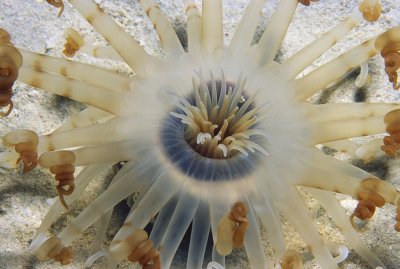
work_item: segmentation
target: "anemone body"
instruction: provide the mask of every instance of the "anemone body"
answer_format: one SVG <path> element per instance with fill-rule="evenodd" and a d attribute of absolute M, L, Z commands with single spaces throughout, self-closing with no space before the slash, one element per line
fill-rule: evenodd
<path fill-rule="evenodd" d="M 377 256 L 362 245 L 333 192 L 346 194 L 358 199 L 365 192 L 377 193 L 388 203 L 399 206 L 398 192 L 386 183 L 374 181 L 376 176 L 322 153 L 315 145 L 325 144 L 355 156 L 350 149 L 356 147 L 348 138 L 385 133 L 384 115 L 400 106 L 396 104 L 312 104 L 306 100 L 320 90 L 332 85 L 392 42 L 400 42 L 398 29 L 373 38 L 304 75 L 298 75 L 363 19 L 357 8 L 335 29 L 280 63 L 274 61 L 293 15 L 299 3 L 293 0 L 281 0 L 259 41 L 253 44 L 253 38 L 265 1 L 250 1 L 229 44 L 224 44 L 221 1 L 203 0 L 201 10 L 191 1 L 184 1 L 187 18 L 187 47 L 183 47 L 178 37 L 159 7 L 152 1 L 140 1 L 158 34 L 163 53 L 161 58 L 147 53 L 107 15 L 90 0 L 70 0 L 71 5 L 108 41 L 110 47 L 98 49 L 110 58 L 125 61 L 134 73 L 130 77 L 92 66 L 48 57 L 20 49 L 24 62 L 18 79 L 22 82 L 84 103 L 90 106 L 52 133 L 39 137 L 38 151 L 41 155 L 39 165 L 50 168 L 50 154 L 59 150 L 67 150 L 75 154 L 74 165 L 86 167 L 75 177 L 75 190 L 64 198 L 68 204 L 73 203 L 97 174 L 108 165 L 122 161 L 126 162 L 105 191 L 93 201 L 57 235 L 60 244 L 67 247 L 97 220 L 102 219 L 93 250 L 97 249 L 104 236 L 114 206 L 140 188 L 142 193 L 116 235 L 104 251 L 98 252 L 96 258 L 104 257 L 110 269 L 126 257 L 125 240 L 137 229 L 143 229 L 157 215 L 149 238 L 159 250 L 162 268 L 171 268 L 173 258 L 186 231 L 191 230 L 186 268 L 202 268 L 209 233 L 213 234 L 211 246 L 218 242 L 218 227 L 235 202 L 243 202 L 248 210 L 248 228 L 244 236 L 244 248 L 248 256 L 250 269 L 276 267 L 289 251 L 281 226 L 281 214 L 295 228 L 322 268 L 337 268 L 342 259 L 332 254 L 331 244 L 321 237 L 298 188 L 304 188 L 323 205 L 343 232 L 351 247 L 372 267 L 384 266 Z M 61 201 L 56 200 L 36 234 L 32 244 L 33 253 L 46 259 L 45 234 L 62 209 Z M 266 256 L 260 232 L 261 225 L 265 228 L 272 255 Z M 210 260 L 225 265 L 225 258 L 213 246 Z M 6 137 L 3 142 L 7 146 L 12 145 Z M 86 47 L 86 54 L 96 49 Z"/>

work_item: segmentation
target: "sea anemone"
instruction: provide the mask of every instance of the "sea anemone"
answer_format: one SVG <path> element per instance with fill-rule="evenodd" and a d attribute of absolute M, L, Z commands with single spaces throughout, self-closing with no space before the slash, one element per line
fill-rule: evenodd
<path fill-rule="evenodd" d="M 397 73 L 400 63 L 400 27 L 395 27 L 370 39 L 311 71 L 306 69 L 361 21 L 371 23 L 379 19 L 382 9 L 379 0 L 363 0 L 342 22 L 284 61 L 276 58 L 297 6 L 325 5 L 305 0 L 281 0 L 262 35 L 253 44 L 253 38 L 262 14 L 265 0 L 250 0 L 229 44 L 224 45 L 222 0 L 203 0 L 200 9 L 193 0 L 184 0 L 187 23 L 187 44 L 183 45 L 171 24 L 154 0 L 139 1 L 157 32 L 162 49 L 162 56 L 154 56 L 148 53 L 92 0 L 68 0 L 70 4 L 102 35 L 110 46 L 99 47 L 88 44 L 77 31 L 67 28 L 64 55 L 69 58 L 81 53 L 127 63 L 134 74 L 126 75 L 84 63 L 43 55 L 16 47 L 12 41 L 12 34 L 3 29 L 0 33 L 0 105 L 4 108 L 3 117 L 13 112 L 11 90 L 15 80 L 89 105 L 50 134 L 39 135 L 29 129 L 14 130 L 4 135 L 3 144 L 11 150 L 0 155 L 3 166 L 17 166 L 24 173 L 28 173 L 38 165 L 56 175 L 58 194 L 32 241 L 31 250 L 39 260 L 53 259 L 65 265 L 73 261 L 73 241 L 100 218 L 100 222 L 94 245 L 95 252 L 87 259 L 86 266 L 91 266 L 96 260 L 104 259 L 108 268 L 114 268 L 125 259 L 146 268 L 169 268 L 186 231 L 190 230 L 186 269 L 202 268 L 203 263 L 214 262 L 225 266 L 225 257 L 229 257 L 235 248 L 245 248 L 251 268 L 302 268 L 301 254 L 287 246 L 281 222 L 281 215 L 292 225 L 322 268 L 337 268 L 347 257 L 348 249 L 321 237 L 303 197 L 308 195 L 319 201 L 347 239 L 349 246 L 373 268 L 385 266 L 376 255 L 365 247 L 357 235 L 365 221 L 372 218 L 377 208 L 390 203 L 393 214 L 391 228 L 400 231 L 400 192 L 387 182 L 364 170 L 324 153 L 327 147 L 367 162 L 385 154 L 395 158 L 400 147 L 400 105 L 392 103 L 313 103 L 311 98 L 321 90 L 339 84 L 345 76 L 362 66 L 357 85 L 364 86 L 368 79 L 368 59 L 380 53 L 385 62 L 385 71 L 394 90 L 399 88 Z M 51 236 L 48 232 L 61 213 L 77 200 L 91 181 L 109 166 L 122 161 L 123 166 L 113 178 L 109 186 L 59 233 Z M 140 190 L 123 224 L 107 247 L 100 251 L 115 205 Z M 351 196 L 358 201 L 357 207 L 348 216 L 334 193 Z M 386 133 L 386 137 L 378 136 L 360 146 L 350 138 Z M 260 231 L 261 226 L 265 228 L 271 252 L 267 257 Z M 46 2 L 59 9 L 59 16 L 69 7 L 62 0 Z M 204 259 L 210 232 L 212 247 L 210 261 Z M 149 237 L 145 229 L 155 216 Z M 75 167 L 85 167 L 76 173 Z"/>

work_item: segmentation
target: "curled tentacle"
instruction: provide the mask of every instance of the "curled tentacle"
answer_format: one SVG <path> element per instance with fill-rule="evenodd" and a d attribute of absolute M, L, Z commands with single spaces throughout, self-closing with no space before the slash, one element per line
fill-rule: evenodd
<path fill-rule="evenodd" d="M 222 218 L 218 226 L 218 234 L 217 238 L 216 249 L 220 255 L 224 256 L 228 255 L 232 252 L 233 248 L 237 248 L 243 246 L 244 236 L 246 231 L 248 227 L 247 212 L 247 208 L 243 202 L 238 202 L 233 205 L 232 209 L 228 215 Z"/>
<path fill-rule="evenodd" d="M 371 218 L 374 214 L 377 207 L 382 207 L 386 202 L 390 202 L 394 204 L 399 208 L 399 200 L 400 194 L 394 188 L 378 179 L 374 178 L 367 178 L 361 181 L 359 192 L 358 190 L 357 195 L 359 202 L 356 208 L 350 218 L 351 223 L 355 230 L 361 232 L 366 231 L 359 228 L 354 222 L 354 220 L 356 217 L 362 220 L 367 220 Z M 396 217 L 397 222 L 395 226 L 395 230 L 398 230 L 398 221 Z"/>
<path fill-rule="evenodd" d="M 123 240 L 114 241 L 110 247 L 109 251 L 113 259 L 118 261 L 127 258 L 132 262 L 139 262 L 143 269 L 161 269 L 161 263 L 159 253 L 153 246 L 153 243 L 150 239 L 149 241 L 147 232 L 141 229 L 137 229 L 130 235 Z"/>
<path fill-rule="evenodd" d="M 366 220 L 371 219 L 374 214 L 376 210 L 376 207 L 382 207 L 385 203 L 385 199 L 377 193 L 372 191 L 373 192 L 361 192 L 358 196 L 360 200 L 352 215 L 350 217 L 351 223 L 354 228 L 358 231 L 361 232 L 366 231 L 361 229 L 355 224 L 354 219 L 357 218 L 362 220 Z"/>
<path fill-rule="evenodd" d="M 18 158 L 16 163 L 18 164 L 22 162 L 23 166 L 23 174 L 27 173 L 36 167 L 38 163 L 38 158 L 37 147 L 39 140 L 39 138 L 35 132 L 28 130 L 18 130 L 9 133 L 3 137 L 3 141 L 4 145 L 9 146 L 14 146 L 16 152 L 20 154 L 19 158 Z"/>
<path fill-rule="evenodd" d="M 392 157 L 396 156 L 397 152 L 400 147 L 400 109 L 396 109 L 386 114 L 384 118 L 384 121 L 387 127 L 386 130 L 389 135 L 390 136 L 385 136 L 383 140 L 384 145 L 381 148 L 387 155 Z"/>
<path fill-rule="evenodd" d="M 60 8 L 58 15 L 60 17 L 64 10 L 64 5 L 63 0 L 46 0 L 47 3 L 57 8 Z"/>
<path fill-rule="evenodd" d="M 69 195 L 73 192 L 75 187 L 74 180 L 74 175 L 75 169 L 73 164 L 75 161 L 75 154 L 70 151 L 58 151 L 56 152 L 48 152 L 41 155 L 39 159 L 39 164 L 43 167 L 50 168 L 51 173 L 55 174 L 55 178 L 58 182 L 57 189 L 58 194 L 61 202 L 66 209 L 70 209 L 66 202 L 64 198 L 65 195 Z"/>
<path fill-rule="evenodd" d="M 385 62 L 385 72 L 387 73 L 389 80 L 393 84 L 393 88 L 396 90 L 400 89 L 400 84 L 398 84 L 398 74 L 397 72 L 400 67 L 400 42 L 396 42 L 398 43 L 391 44 L 385 47 L 381 52 L 381 56 L 384 58 Z"/>
<path fill-rule="evenodd" d="M 22 57 L 18 50 L 15 48 L 11 42 L 10 36 L 8 32 L 1 28 L 0 29 L 0 107 L 6 109 L 5 112 L 1 111 L 0 114 L 1 117 L 5 117 L 9 115 L 13 108 L 13 104 L 11 100 L 12 92 L 12 87 L 18 76 L 18 71 L 22 64 Z"/>
<path fill-rule="evenodd" d="M 247 213 L 248 209 L 247 208 L 243 202 L 238 202 L 233 205 L 233 206 L 229 216 L 230 219 L 235 222 L 236 226 L 235 231 L 233 237 L 233 246 L 237 248 L 243 245 L 244 235 L 248 227 Z"/>

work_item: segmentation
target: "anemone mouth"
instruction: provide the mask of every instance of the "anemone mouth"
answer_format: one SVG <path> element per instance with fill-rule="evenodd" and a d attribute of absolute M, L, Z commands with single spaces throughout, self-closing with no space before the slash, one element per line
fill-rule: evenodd
<path fill-rule="evenodd" d="M 162 144 L 167 155 L 172 162 L 179 167 L 182 172 L 191 177 L 203 180 L 224 180 L 238 178 L 250 173 L 259 159 L 261 154 L 268 155 L 264 147 L 267 137 L 260 129 L 258 122 L 258 116 L 259 108 L 254 102 L 256 94 L 249 96 L 246 92 L 246 79 L 241 74 L 235 82 L 226 80 L 222 70 L 220 77 L 215 78 L 214 74 L 210 71 L 210 78 L 206 80 L 199 72 L 193 79 L 192 90 L 190 95 L 186 97 L 177 97 L 177 102 L 175 110 L 169 113 L 164 122 L 162 133 Z"/>

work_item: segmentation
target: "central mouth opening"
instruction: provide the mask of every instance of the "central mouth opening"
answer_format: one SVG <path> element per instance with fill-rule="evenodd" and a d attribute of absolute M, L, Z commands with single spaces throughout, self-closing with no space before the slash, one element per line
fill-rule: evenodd
<path fill-rule="evenodd" d="M 191 95 L 185 97 L 174 95 L 175 101 L 175 108 L 165 119 L 161 132 L 161 142 L 167 158 L 184 174 L 194 179 L 204 181 L 224 181 L 239 178 L 254 171 L 255 166 L 262 155 L 269 155 L 265 149 L 267 136 L 260 127 L 258 114 L 261 108 L 255 104 L 256 95 L 247 95 L 245 90 L 246 86 L 246 79 L 241 76 L 233 83 L 226 80 L 223 72 L 217 80 L 211 72 L 209 77 L 206 81 L 200 73 L 193 79 L 193 90 Z"/>
<path fill-rule="evenodd" d="M 197 80 L 193 78 L 193 94 L 188 98 L 179 98 L 177 110 L 170 113 L 184 124 L 184 138 L 188 145 L 196 152 L 202 156 L 213 159 L 229 159 L 241 153 L 247 156 L 249 152 L 253 152 L 257 150 L 265 153 L 264 149 L 249 137 L 258 134 L 256 126 L 258 109 L 254 104 L 255 94 L 251 97 L 246 96 L 245 91 L 246 79 L 240 76 L 235 83 L 227 81 L 222 72 L 221 79 L 215 79 L 212 73 L 210 73 L 210 79 L 206 80 L 199 74 Z"/>

